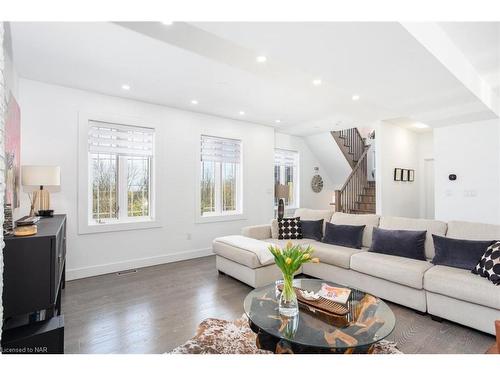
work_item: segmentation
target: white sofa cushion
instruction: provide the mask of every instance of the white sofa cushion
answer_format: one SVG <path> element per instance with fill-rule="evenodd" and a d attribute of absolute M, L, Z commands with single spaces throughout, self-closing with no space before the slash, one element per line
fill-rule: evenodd
<path fill-rule="evenodd" d="M 460 239 L 477 240 L 500 240 L 500 225 L 467 222 L 463 221 L 450 221 L 448 224 L 448 228 L 446 236 L 452 238 Z"/>
<path fill-rule="evenodd" d="M 423 283 L 424 273 L 433 266 L 430 262 L 401 257 L 376 253 L 370 252 L 361 252 L 352 255 L 350 263 L 350 268 L 359 272 L 418 289 L 423 289 Z"/>
<path fill-rule="evenodd" d="M 218 255 L 253 269 L 272 264 L 274 264 L 274 259 L 261 263 L 255 253 L 233 245 L 219 241 L 216 238 L 213 242 L 213 252 Z M 286 240 L 281 240 L 268 238 L 261 241 L 270 243 L 282 248 L 290 241 L 294 244 L 299 244 L 305 246 L 315 241 L 310 239 Z"/>
<path fill-rule="evenodd" d="M 302 221 L 303 220 L 310 220 L 315 221 L 323 219 L 325 223 L 326 222 L 330 221 L 331 217 L 332 217 L 333 211 L 329 210 L 319 210 L 303 208 L 300 208 L 295 210 L 294 217 L 300 217 Z"/>
<path fill-rule="evenodd" d="M 262 265 L 255 253 L 224 243 L 214 240 L 213 245 L 213 249 L 214 253 L 225 258 L 253 269 L 257 268 L 274 263 L 274 259 Z"/>
<path fill-rule="evenodd" d="M 293 245 L 301 245 L 306 246 L 311 243 L 315 241 L 311 239 L 295 239 L 291 240 L 285 239 L 281 240 L 272 238 L 270 239 L 265 239 L 264 241 L 271 243 L 281 248 L 285 247 L 287 243 L 291 241 Z"/>
<path fill-rule="evenodd" d="M 378 215 L 370 214 L 350 214 L 339 212 L 335 212 L 331 219 L 331 224 L 344 225 L 352 225 L 356 226 L 365 225 L 363 236 L 363 240 L 362 245 L 365 247 L 371 247 L 373 227 L 378 227 L 380 218 Z"/>
<path fill-rule="evenodd" d="M 425 273 L 424 278 L 424 286 L 427 291 L 436 293 L 464 301 L 481 305 L 500 310 L 500 287 L 493 284 L 487 279 L 474 274 L 467 270 L 445 266 L 434 266 Z"/>
<path fill-rule="evenodd" d="M 244 236 L 259 240 L 267 239 L 271 237 L 272 237 L 271 232 L 271 225 L 255 225 L 253 226 L 247 226 L 242 228 L 241 233 Z"/>
<path fill-rule="evenodd" d="M 386 217 L 382 216 L 380 219 L 379 227 L 383 229 L 398 230 L 412 230 L 421 231 L 426 230 L 425 252 L 426 258 L 430 260 L 434 258 L 435 252 L 432 235 L 433 234 L 441 236 L 445 236 L 447 228 L 447 224 L 445 222 L 434 220 L 420 219 L 396 217 Z"/>
<path fill-rule="evenodd" d="M 352 255 L 363 251 L 367 251 L 368 248 L 358 249 L 335 245 L 315 241 L 310 244 L 314 249 L 313 257 L 318 257 L 321 263 L 333 265 L 347 269 L 351 268 L 350 267 L 350 261 Z"/>

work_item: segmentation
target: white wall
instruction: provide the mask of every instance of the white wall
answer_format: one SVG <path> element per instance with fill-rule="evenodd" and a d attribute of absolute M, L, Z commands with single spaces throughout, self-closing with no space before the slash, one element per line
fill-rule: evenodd
<path fill-rule="evenodd" d="M 435 179 L 435 202 L 436 218 L 443 220 L 461 220 L 500 224 L 500 120 L 496 119 L 434 129 Z M 449 181 L 448 175 L 453 173 L 457 175 L 457 181 Z"/>
<path fill-rule="evenodd" d="M 305 141 L 312 153 L 323 166 L 323 170 L 331 182 L 333 191 L 342 187 L 352 170 L 342 152 L 330 133 L 328 132 L 324 132 L 305 137 Z"/>
<path fill-rule="evenodd" d="M 61 169 L 61 193 L 51 194 L 52 205 L 56 212 L 68 214 L 68 278 L 75 278 L 177 260 L 209 254 L 212 240 L 218 236 L 239 233 L 242 226 L 269 222 L 273 215 L 273 183 L 274 129 L 264 126 L 189 112 L 166 107 L 21 79 L 19 88 L 22 117 L 22 164 L 38 164 L 59 165 Z M 158 194 L 162 195 L 161 215 L 163 222 L 162 228 L 81 235 L 77 235 L 77 123 L 79 111 L 134 117 L 164 125 L 161 136 L 164 140 L 164 160 L 158 161 L 164 174 L 165 186 L 158 186 Z M 201 133 L 243 139 L 244 181 L 244 208 L 247 220 L 213 223 L 195 224 L 196 176 L 199 166 L 195 151 L 200 145 Z M 23 211 L 28 212 L 28 201 L 23 193 Z"/>
<path fill-rule="evenodd" d="M 433 192 L 435 191 L 434 177 L 429 181 L 426 180 L 425 175 L 425 166 L 426 160 L 433 163 L 434 157 L 434 134 L 432 130 L 418 135 L 418 173 L 415 177 L 419 187 L 419 218 L 435 219 L 435 212 L 428 214 L 426 212 L 426 199 L 434 199 L 426 197 L 426 191 Z M 430 185 L 427 190 L 426 184 Z"/>
<path fill-rule="evenodd" d="M 382 121 L 378 125 L 376 129 L 376 193 L 376 206 L 377 214 L 388 216 L 420 217 L 420 191 L 418 181 L 420 175 L 419 164 L 419 134 L 411 130 Z M 415 182 L 410 182 L 394 181 L 394 168 L 415 169 Z"/>
<path fill-rule="evenodd" d="M 275 147 L 299 152 L 299 159 L 300 165 L 299 169 L 300 181 L 300 207 L 316 209 L 328 209 L 333 208 L 330 204 L 333 198 L 334 187 L 329 176 L 326 172 L 326 170 L 313 153 L 304 138 L 276 132 L 275 135 Z M 324 188 L 319 194 L 312 191 L 311 184 L 311 180 L 315 173 L 314 167 L 319 167 L 319 172 L 323 179 L 324 183 Z"/>

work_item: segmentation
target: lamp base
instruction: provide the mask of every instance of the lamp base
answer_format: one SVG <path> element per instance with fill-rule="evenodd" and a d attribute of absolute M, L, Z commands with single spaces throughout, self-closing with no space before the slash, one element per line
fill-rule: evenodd
<path fill-rule="evenodd" d="M 282 219 L 284 216 L 284 201 L 283 199 L 279 199 L 278 206 L 278 219 Z"/>

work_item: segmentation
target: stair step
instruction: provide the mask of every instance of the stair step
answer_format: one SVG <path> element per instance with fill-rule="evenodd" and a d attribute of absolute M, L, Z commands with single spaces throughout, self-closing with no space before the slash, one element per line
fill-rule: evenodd
<path fill-rule="evenodd" d="M 363 194 L 366 195 L 370 195 L 374 196 L 376 193 L 375 187 L 365 187 L 364 190 Z"/>
<path fill-rule="evenodd" d="M 374 210 L 366 210 L 356 209 L 352 209 L 348 211 L 350 212 L 348 213 L 359 214 L 374 214 L 377 212 Z"/>
<path fill-rule="evenodd" d="M 376 199 L 375 195 L 371 195 L 361 194 L 360 193 L 359 198 L 360 203 L 375 203 Z"/>
<path fill-rule="evenodd" d="M 363 210 L 368 211 L 375 211 L 375 203 L 364 203 L 359 202 L 355 203 L 355 209 Z"/>

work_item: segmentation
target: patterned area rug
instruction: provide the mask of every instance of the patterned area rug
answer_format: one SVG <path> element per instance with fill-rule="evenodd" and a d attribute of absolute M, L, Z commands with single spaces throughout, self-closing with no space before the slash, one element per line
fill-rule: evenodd
<path fill-rule="evenodd" d="M 242 318 L 232 321 L 210 318 L 205 320 L 199 325 L 196 336 L 189 340 L 184 344 L 174 349 L 170 354 L 272 354 L 272 352 L 258 349 L 256 345 L 256 334 L 249 328 L 248 319 L 245 314 Z M 373 354 L 404 354 L 397 348 L 395 343 L 385 340 L 383 340 L 376 344 L 374 349 Z"/>

